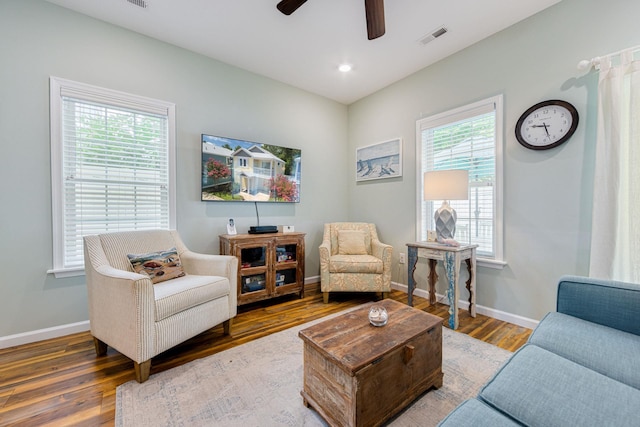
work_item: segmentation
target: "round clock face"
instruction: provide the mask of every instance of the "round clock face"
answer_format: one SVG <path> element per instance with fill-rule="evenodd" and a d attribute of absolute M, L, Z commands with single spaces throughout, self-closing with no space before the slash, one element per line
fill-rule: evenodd
<path fill-rule="evenodd" d="M 539 103 L 533 106 L 523 113 L 516 125 L 515 132 L 517 140 L 525 147 L 536 150 L 540 150 L 552 148 L 561 144 L 570 138 L 576 130 L 578 123 L 578 114 L 576 109 L 570 104 L 564 101 L 554 100 Z"/>

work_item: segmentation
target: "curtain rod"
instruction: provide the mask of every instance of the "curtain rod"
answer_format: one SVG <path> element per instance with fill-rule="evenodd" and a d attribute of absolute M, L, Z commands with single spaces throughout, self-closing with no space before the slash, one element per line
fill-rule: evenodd
<path fill-rule="evenodd" d="M 624 49 L 605 55 L 593 57 L 592 59 L 588 60 L 582 60 L 578 62 L 577 67 L 580 70 L 587 70 L 594 66 L 598 70 L 603 56 L 606 57 L 615 56 L 627 51 L 633 51 L 640 50 L 640 45 Z"/>

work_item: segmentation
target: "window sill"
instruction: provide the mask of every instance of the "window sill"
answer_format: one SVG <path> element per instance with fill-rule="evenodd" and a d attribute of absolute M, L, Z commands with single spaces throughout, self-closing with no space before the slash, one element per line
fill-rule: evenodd
<path fill-rule="evenodd" d="M 67 268 L 51 269 L 47 271 L 47 274 L 53 274 L 56 279 L 63 278 L 85 275 L 84 267 L 77 267 L 73 268 Z"/>
<path fill-rule="evenodd" d="M 476 261 L 477 265 L 477 266 L 490 268 L 502 270 L 507 264 L 507 262 L 502 260 L 498 260 L 490 258 L 482 258 L 478 257 Z"/>

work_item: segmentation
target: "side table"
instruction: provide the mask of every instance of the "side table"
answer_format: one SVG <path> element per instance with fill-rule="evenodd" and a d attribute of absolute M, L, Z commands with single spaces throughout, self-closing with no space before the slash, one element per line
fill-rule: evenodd
<path fill-rule="evenodd" d="M 469 274 L 469 278 L 466 282 L 466 287 L 469 292 L 469 312 L 472 317 L 476 317 L 476 252 L 477 244 L 470 245 L 450 246 L 442 244 L 429 242 L 418 242 L 414 243 L 407 243 L 408 251 L 408 305 L 413 306 L 413 295 L 416 285 L 414 274 L 418 258 L 428 259 L 429 265 L 429 274 L 428 278 L 429 290 L 429 304 L 436 304 L 435 287 L 438 277 L 436 270 L 437 261 L 441 260 L 444 265 L 448 286 L 446 294 L 450 304 L 449 313 L 449 326 L 453 329 L 457 329 L 459 321 L 458 314 L 460 263 L 465 260 Z"/>

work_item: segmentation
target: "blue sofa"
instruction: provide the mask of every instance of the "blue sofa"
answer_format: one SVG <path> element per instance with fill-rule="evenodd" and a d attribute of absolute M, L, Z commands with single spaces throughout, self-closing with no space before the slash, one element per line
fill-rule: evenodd
<path fill-rule="evenodd" d="M 640 285 L 565 275 L 559 282 L 557 293 L 557 311 L 547 314 L 533 332 L 526 345 L 519 349 L 483 387 L 476 398 L 463 402 L 442 421 L 438 426 L 492 426 L 563 426 L 597 427 L 610 426 L 640 426 Z"/>

